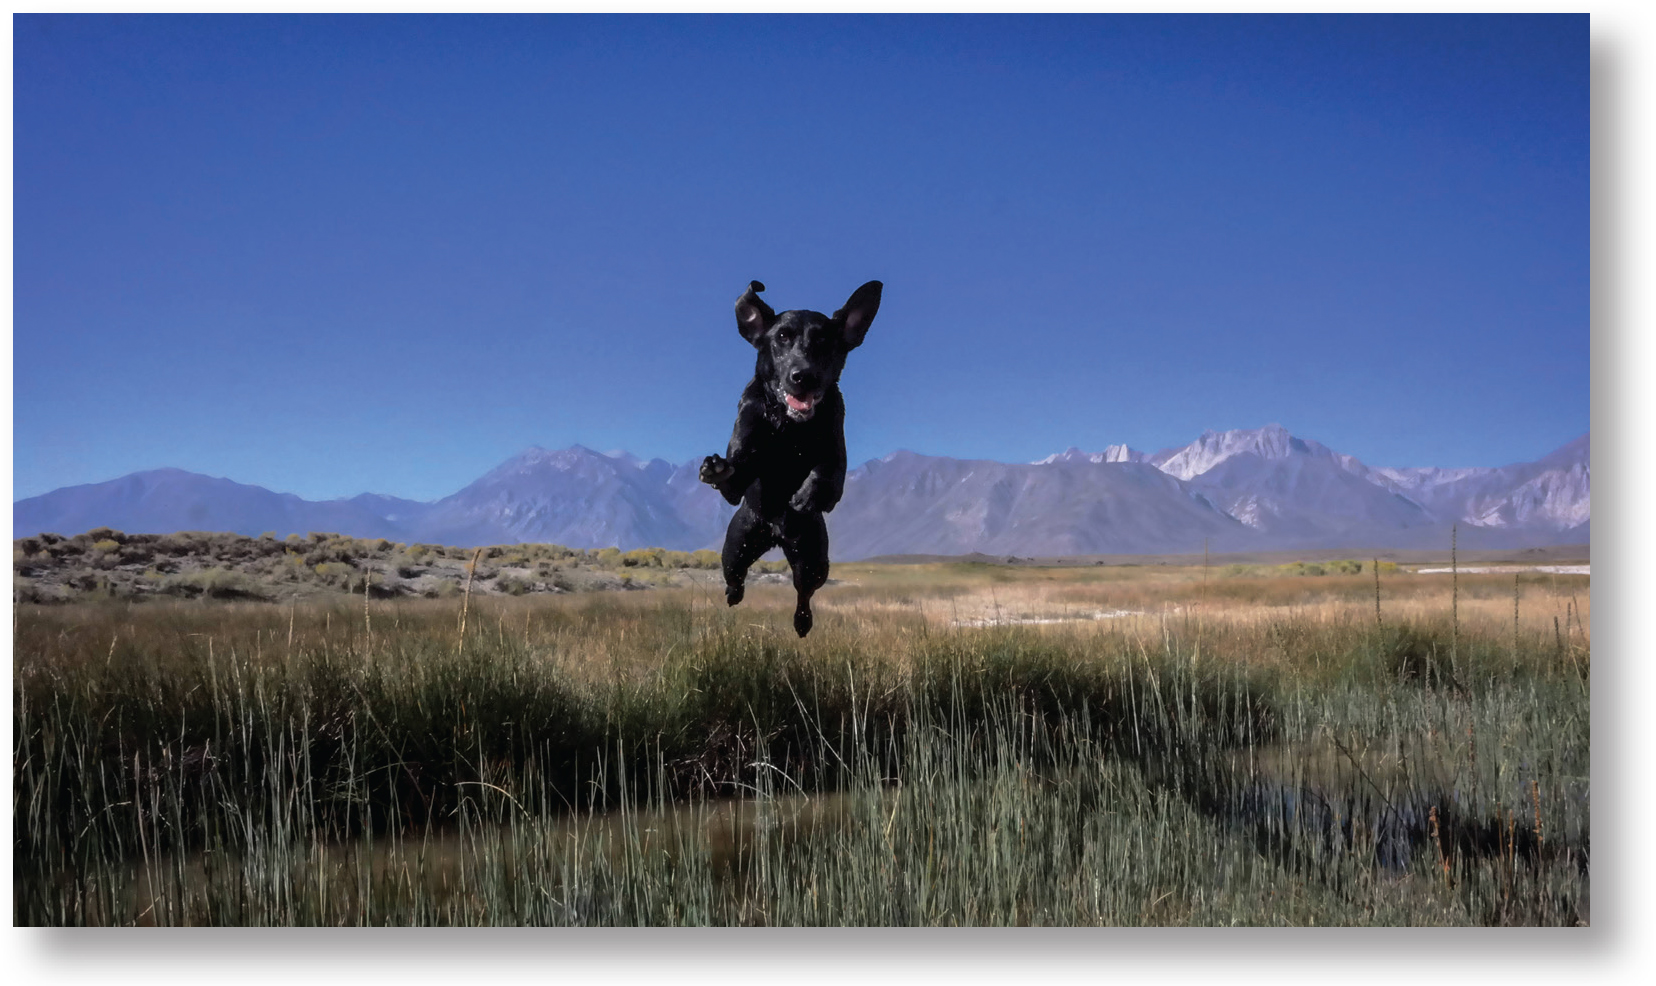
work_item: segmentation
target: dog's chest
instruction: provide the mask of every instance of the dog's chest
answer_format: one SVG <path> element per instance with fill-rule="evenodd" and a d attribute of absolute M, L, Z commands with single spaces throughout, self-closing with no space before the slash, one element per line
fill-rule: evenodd
<path fill-rule="evenodd" d="M 748 491 L 749 502 L 764 517 L 778 519 L 786 513 L 790 500 L 806 481 L 811 472 L 825 461 L 832 443 L 824 440 L 831 437 L 824 430 L 825 421 L 789 422 L 769 428 L 760 443 L 758 469 L 754 483 Z"/>
<path fill-rule="evenodd" d="M 803 479 L 822 459 L 824 452 L 824 442 L 813 422 L 790 425 L 778 430 L 773 440 L 768 469 L 780 477 Z"/>

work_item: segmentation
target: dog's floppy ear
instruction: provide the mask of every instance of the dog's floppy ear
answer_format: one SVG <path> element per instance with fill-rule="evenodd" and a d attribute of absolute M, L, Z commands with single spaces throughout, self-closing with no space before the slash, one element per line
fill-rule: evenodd
<path fill-rule="evenodd" d="M 737 301 L 735 309 L 739 330 L 742 336 L 753 345 L 758 346 L 763 336 L 773 323 L 776 317 L 774 310 L 764 301 L 758 297 L 758 293 L 766 290 L 762 283 L 756 280 L 750 282 L 749 288 Z"/>
<path fill-rule="evenodd" d="M 844 334 L 848 351 L 860 345 L 879 308 L 883 283 L 873 279 L 857 289 L 842 308 L 834 313 L 833 319 L 844 323 Z"/>

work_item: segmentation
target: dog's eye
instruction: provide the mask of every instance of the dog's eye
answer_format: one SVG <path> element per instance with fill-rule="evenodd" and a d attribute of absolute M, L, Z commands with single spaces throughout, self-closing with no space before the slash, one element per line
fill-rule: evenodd
<path fill-rule="evenodd" d="M 784 331 L 777 334 L 776 339 L 783 344 L 790 344 L 793 340 L 793 333 Z"/>

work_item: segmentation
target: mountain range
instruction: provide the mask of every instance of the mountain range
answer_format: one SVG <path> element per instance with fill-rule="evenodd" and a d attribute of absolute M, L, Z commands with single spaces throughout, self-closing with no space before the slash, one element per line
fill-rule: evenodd
<path fill-rule="evenodd" d="M 1010 554 L 1028 556 L 1173 553 L 1324 548 L 1411 548 L 1444 546 L 1455 524 L 1465 547 L 1504 549 L 1590 541 L 1590 436 L 1584 435 L 1536 461 L 1495 468 L 1375 468 L 1273 424 L 1259 429 L 1205 433 L 1187 446 L 1148 454 L 1117 444 L 1092 453 L 1073 448 L 1032 463 L 965 460 L 900 451 L 865 463 L 848 473 L 844 499 L 828 519 L 835 556 L 844 560 L 890 554 Z M 140 472 L 103 483 L 67 487 L 14 503 L 14 536 L 79 533 L 100 526 L 139 534 L 202 530 L 287 534 L 315 531 L 460 546 L 543 541 L 574 547 L 718 548 L 733 508 L 696 478 L 700 460 L 679 464 L 575 446 L 560 451 L 530 448 L 448 497 L 427 503 L 374 493 L 321 502 L 171 468 Z"/>

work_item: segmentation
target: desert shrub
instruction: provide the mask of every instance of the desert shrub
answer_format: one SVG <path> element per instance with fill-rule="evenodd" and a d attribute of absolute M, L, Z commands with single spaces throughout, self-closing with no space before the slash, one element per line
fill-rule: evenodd
<path fill-rule="evenodd" d="M 699 569 L 719 569 L 722 565 L 719 552 L 707 549 L 702 549 L 691 553 L 692 566 Z"/>
<path fill-rule="evenodd" d="M 354 566 L 359 559 L 367 555 L 362 544 L 354 539 L 333 537 L 311 548 L 306 554 L 307 562 L 314 565 L 326 562 L 336 562 Z"/>
<path fill-rule="evenodd" d="M 20 603 L 41 601 L 38 594 L 36 584 L 32 579 L 14 576 L 14 598 L 16 602 Z"/>
<path fill-rule="evenodd" d="M 533 587 L 530 583 L 523 579 L 511 576 L 501 576 L 496 584 L 500 590 L 514 596 L 521 596 L 528 592 Z"/>
<path fill-rule="evenodd" d="M 120 558 L 123 563 L 133 564 L 148 563 L 154 556 L 154 538 L 135 538 L 130 540 L 120 548 Z"/>
<path fill-rule="evenodd" d="M 220 599 L 252 599 L 263 598 L 261 587 L 242 573 L 219 567 L 215 567 L 169 577 L 163 584 L 163 590 L 175 594 L 193 597 L 198 596 Z"/>
<path fill-rule="evenodd" d="M 382 597 L 386 594 L 383 574 L 373 571 L 367 571 L 347 577 L 345 586 L 347 593 L 358 594 L 370 593 Z"/>
<path fill-rule="evenodd" d="M 192 549 L 191 543 L 185 536 L 177 534 L 170 534 L 161 537 L 156 541 L 154 546 L 157 554 L 167 555 L 176 557 L 188 555 Z"/>
<path fill-rule="evenodd" d="M 663 548 L 641 548 L 628 551 L 620 556 L 621 564 L 626 567 L 663 567 L 665 563 L 664 559 L 665 553 Z"/>
<path fill-rule="evenodd" d="M 352 566 L 338 562 L 323 562 L 314 565 L 312 570 L 324 581 L 330 584 L 337 584 L 344 585 L 348 584 L 354 571 Z"/>
<path fill-rule="evenodd" d="M 1321 576 L 1326 574 L 1325 569 L 1321 564 L 1296 561 L 1279 567 L 1278 572 L 1283 575 L 1294 576 Z"/>
<path fill-rule="evenodd" d="M 238 567 L 246 572 L 268 575 L 275 575 L 285 570 L 289 567 L 282 556 L 262 556 L 245 561 Z"/>
<path fill-rule="evenodd" d="M 78 557 L 88 548 L 90 543 L 75 539 L 65 539 L 50 546 L 47 551 L 53 558 L 61 558 Z"/>

